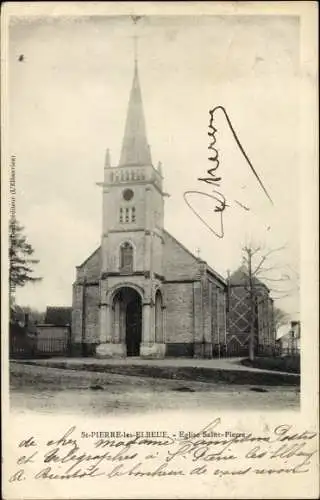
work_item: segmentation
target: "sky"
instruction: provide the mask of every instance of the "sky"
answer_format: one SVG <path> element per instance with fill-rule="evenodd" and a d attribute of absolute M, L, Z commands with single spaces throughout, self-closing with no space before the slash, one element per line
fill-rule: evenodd
<path fill-rule="evenodd" d="M 130 16 L 33 17 L 12 18 L 9 32 L 9 155 L 16 155 L 16 196 L 17 218 L 23 225 L 40 261 L 36 273 L 44 278 L 41 283 L 28 285 L 17 291 L 17 302 L 43 311 L 49 305 L 71 305 L 75 270 L 100 244 L 102 216 L 102 193 L 96 183 L 102 180 L 105 152 L 109 147 L 113 166 L 118 164 L 133 73 L 133 34 L 138 36 L 138 64 L 147 131 L 154 165 L 162 161 L 165 192 L 171 196 L 165 198 L 165 227 L 175 238 L 224 276 L 241 265 L 243 245 L 262 248 L 256 257 L 257 261 L 271 249 L 267 267 L 272 269 L 263 275 L 275 298 L 275 303 L 295 318 L 299 315 L 299 84 L 300 74 L 299 51 L 299 18 L 292 16 L 172 16 L 143 16 L 134 27 Z M 240 151 L 221 111 L 214 114 L 220 163 L 221 191 L 227 199 L 228 206 L 223 215 L 225 237 L 219 238 L 212 231 L 220 226 L 219 214 L 212 212 L 212 187 L 198 180 L 211 166 L 208 156 L 208 138 L 209 111 L 217 106 L 224 106 L 240 141 L 269 194 L 272 204 L 262 190 Z M 201 216 L 202 222 L 184 200 L 185 191 L 200 191 L 206 195 L 189 195 L 188 200 Z M 290 281 L 278 282 L 281 275 L 290 276 Z M 242 209 L 234 200 L 239 201 L 250 210 Z"/>

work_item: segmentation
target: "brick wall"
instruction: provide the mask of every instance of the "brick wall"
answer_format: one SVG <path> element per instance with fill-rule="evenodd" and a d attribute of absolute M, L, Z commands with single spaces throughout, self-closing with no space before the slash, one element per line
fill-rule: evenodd
<path fill-rule="evenodd" d="M 211 282 L 209 284 L 209 294 L 210 300 L 209 298 L 210 306 L 210 318 L 211 322 L 210 329 L 211 337 L 213 344 L 217 344 L 219 339 L 218 330 L 218 290 L 216 286 Z"/>
<path fill-rule="evenodd" d="M 226 295 L 225 291 L 219 288 L 218 289 L 218 315 L 217 319 L 218 333 L 218 339 L 220 344 L 225 344 L 226 340 Z"/>
<path fill-rule="evenodd" d="M 99 343 L 99 304 L 100 300 L 99 293 L 99 286 L 95 285 L 85 286 L 85 343 Z"/>
<path fill-rule="evenodd" d="M 173 284 L 164 284 L 167 304 L 166 315 L 166 343 L 189 343 L 193 342 L 193 283 L 175 283 Z"/>
<path fill-rule="evenodd" d="M 71 333 L 72 342 L 81 342 L 82 334 L 82 308 L 83 292 L 83 288 L 81 284 L 74 283 L 73 286 L 72 314 Z"/>
<path fill-rule="evenodd" d="M 85 305 L 85 320 L 84 324 L 85 332 L 85 337 L 84 341 L 87 343 L 97 343 L 99 340 L 99 305 L 100 301 L 99 288 L 99 284 L 95 285 L 85 284 L 85 294 L 83 289 L 83 285 L 75 283 L 73 287 L 73 298 L 72 321 L 71 332 L 72 343 L 81 343 L 83 334 L 83 300 Z"/>
<path fill-rule="evenodd" d="M 275 340 L 275 333 L 273 325 L 273 308 L 271 299 L 267 295 L 263 295 L 258 298 L 258 305 L 257 309 L 258 313 L 258 342 L 260 346 L 265 347 L 273 347 Z"/>
<path fill-rule="evenodd" d="M 275 343 L 276 337 L 276 332 L 274 320 L 274 305 L 273 298 L 272 300 L 269 296 L 268 301 L 268 306 L 269 326 L 269 338 L 270 342 L 274 347 Z"/>

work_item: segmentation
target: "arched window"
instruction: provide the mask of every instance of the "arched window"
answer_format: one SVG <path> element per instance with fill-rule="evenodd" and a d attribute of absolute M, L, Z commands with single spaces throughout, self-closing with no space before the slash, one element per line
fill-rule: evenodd
<path fill-rule="evenodd" d="M 128 242 L 126 242 L 121 245 L 120 250 L 120 271 L 122 272 L 126 272 L 128 273 L 133 271 L 133 249 L 132 245 Z"/>
<path fill-rule="evenodd" d="M 129 213 L 130 215 L 129 209 L 127 206 L 125 209 L 125 222 L 128 223 L 130 222 L 130 218 Z"/>
<path fill-rule="evenodd" d="M 136 208 L 134 207 L 120 207 L 119 212 L 119 222 L 124 224 L 128 224 L 135 223 L 136 221 Z"/>
<path fill-rule="evenodd" d="M 135 222 L 136 220 L 136 218 L 135 207 L 132 207 L 131 210 L 131 222 Z"/>

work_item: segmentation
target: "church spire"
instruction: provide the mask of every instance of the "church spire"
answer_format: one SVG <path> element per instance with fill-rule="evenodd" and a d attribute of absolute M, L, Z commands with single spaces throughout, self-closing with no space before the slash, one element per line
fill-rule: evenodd
<path fill-rule="evenodd" d="M 105 161 L 105 168 L 110 168 L 111 164 L 110 155 L 110 150 L 108 149 L 106 150 Z"/>
<path fill-rule="evenodd" d="M 124 134 L 120 158 L 119 166 L 140 165 L 151 165 L 152 163 L 151 155 L 147 139 L 142 101 L 138 70 L 137 56 L 135 47 L 134 62 L 134 73 L 133 82 L 130 95 Z"/>

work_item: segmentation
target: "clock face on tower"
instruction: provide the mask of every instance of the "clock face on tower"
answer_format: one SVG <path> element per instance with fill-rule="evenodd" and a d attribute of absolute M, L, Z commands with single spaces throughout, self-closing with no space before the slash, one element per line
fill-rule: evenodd
<path fill-rule="evenodd" d="M 134 194 L 132 190 L 130 189 L 125 189 L 122 194 L 123 195 L 123 199 L 127 201 L 129 201 L 133 198 Z"/>

